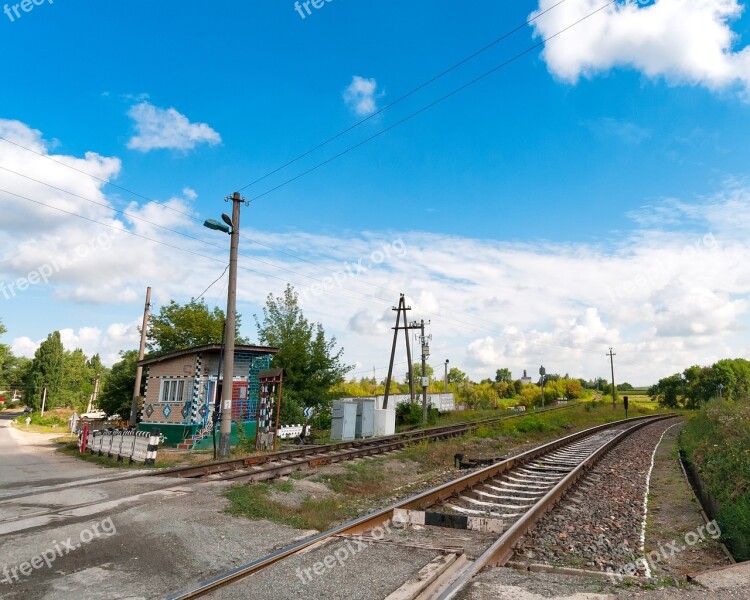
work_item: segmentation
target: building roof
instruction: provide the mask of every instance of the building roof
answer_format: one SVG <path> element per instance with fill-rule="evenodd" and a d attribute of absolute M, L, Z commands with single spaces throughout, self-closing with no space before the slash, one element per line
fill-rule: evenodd
<path fill-rule="evenodd" d="M 147 358 L 137 363 L 140 366 L 146 366 L 186 355 L 201 353 L 206 352 L 221 351 L 223 344 L 207 344 L 156 356 Z M 278 352 L 280 348 L 250 345 L 235 345 L 235 352 L 240 351 L 248 351 L 260 354 L 274 354 Z"/>

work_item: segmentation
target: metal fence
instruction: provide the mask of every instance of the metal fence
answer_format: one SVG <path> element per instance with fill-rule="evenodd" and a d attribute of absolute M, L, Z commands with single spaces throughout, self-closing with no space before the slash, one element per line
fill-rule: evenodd
<path fill-rule="evenodd" d="M 106 430 L 92 431 L 85 428 L 79 435 L 79 448 L 82 453 L 87 452 L 101 456 L 106 455 L 110 458 L 116 458 L 119 463 L 127 459 L 130 463 L 141 462 L 147 465 L 154 465 L 161 433 L 157 429 L 149 432 L 130 430 Z"/>

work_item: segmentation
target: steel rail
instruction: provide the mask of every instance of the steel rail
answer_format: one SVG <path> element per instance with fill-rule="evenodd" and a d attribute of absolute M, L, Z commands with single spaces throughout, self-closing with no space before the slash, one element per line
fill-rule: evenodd
<path fill-rule="evenodd" d="M 344 534 L 358 534 L 384 524 L 392 519 L 397 509 L 405 509 L 422 510 L 450 497 L 458 492 L 472 487 L 515 467 L 552 452 L 559 448 L 602 431 L 627 424 L 647 424 L 674 417 L 674 413 L 657 416 L 637 417 L 596 426 L 547 443 L 495 464 L 399 502 L 387 508 L 379 510 L 279 550 L 271 554 L 222 574 L 202 583 L 191 589 L 168 597 L 168 600 L 187 600 L 198 597 L 266 568 L 284 559 L 331 537 Z M 614 439 L 621 439 L 638 428 L 630 427 Z M 612 442 L 603 445 L 608 449 L 612 447 Z M 601 456 L 601 452 L 597 450 L 596 455 Z M 587 458 L 584 463 L 591 464 Z"/>
<path fill-rule="evenodd" d="M 594 465 L 607 453 L 631 434 L 645 426 L 663 420 L 672 418 L 676 415 L 665 415 L 651 420 L 638 423 L 622 432 L 604 444 L 559 481 L 551 490 L 514 523 L 447 588 L 438 598 L 438 600 L 449 600 L 453 598 L 483 569 L 488 566 L 502 566 L 512 557 L 515 545 L 536 523 L 545 513 L 553 509 L 572 486 Z"/>
<path fill-rule="evenodd" d="M 184 478 L 203 477 L 267 463 L 294 459 L 332 452 L 338 452 L 356 448 L 380 447 L 397 441 L 403 445 L 427 439 L 430 440 L 443 439 L 462 434 L 480 427 L 535 414 L 544 414 L 556 411 L 580 407 L 580 402 L 562 406 L 558 406 L 529 413 L 518 413 L 442 426 L 416 430 L 375 438 L 286 450 L 265 454 L 251 455 L 241 458 L 213 462 L 202 465 L 170 468 L 151 472 L 155 475 Z M 361 453 L 362 456 L 373 453 Z M 318 464 L 328 464 L 323 462 Z"/>

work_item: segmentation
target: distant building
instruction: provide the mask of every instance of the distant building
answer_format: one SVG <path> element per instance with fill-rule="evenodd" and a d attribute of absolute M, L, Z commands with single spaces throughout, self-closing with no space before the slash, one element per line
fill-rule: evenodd
<path fill-rule="evenodd" d="M 521 382 L 524 384 L 531 384 L 532 382 L 531 378 L 527 376 L 527 370 L 524 370 L 523 373 L 523 377 L 521 378 Z"/>
<path fill-rule="evenodd" d="M 213 425 L 213 415 L 216 398 L 221 398 L 225 376 L 220 370 L 222 344 L 210 344 L 148 358 L 138 363 L 144 370 L 146 385 L 141 411 L 142 417 L 138 429 L 148 431 L 158 428 L 169 445 L 185 448 L 207 445 Z M 279 349 L 268 347 L 239 345 L 235 347 L 234 370 L 232 378 L 232 421 L 244 424 L 243 429 L 250 435 L 254 435 L 259 388 L 258 373 L 269 368 L 272 356 Z"/>

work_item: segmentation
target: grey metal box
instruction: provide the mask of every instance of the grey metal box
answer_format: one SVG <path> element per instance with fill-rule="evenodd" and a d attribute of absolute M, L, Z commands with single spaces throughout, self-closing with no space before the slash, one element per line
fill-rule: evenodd
<path fill-rule="evenodd" d="M 374 436 L 375 403 L 375 399 L 359 399 L 357 402 L 356 429 L 355 430 L 356 437 L 361 438 L 366 438 Z"/>
<path fill-rule="evenodd" d="M 339 401 L 332 402 L 332 419 L 331 440 L 351 440 L 355 438 L 357 415 L 357 404 Z"/>

